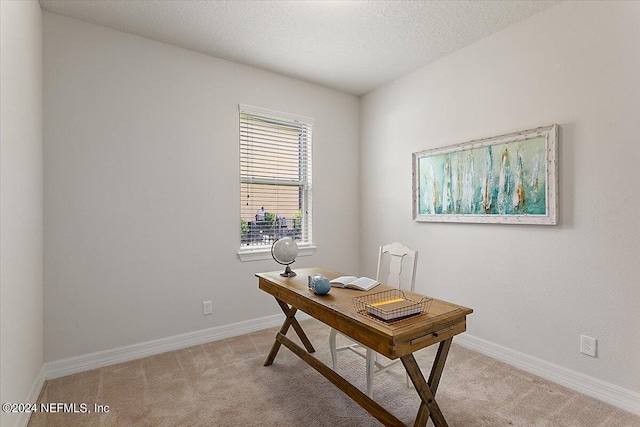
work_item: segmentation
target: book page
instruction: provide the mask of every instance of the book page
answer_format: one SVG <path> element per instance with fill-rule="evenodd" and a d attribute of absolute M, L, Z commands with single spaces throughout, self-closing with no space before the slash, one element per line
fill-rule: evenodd
<path fill-rule="evenodd" d="M 341 276 L 335 279 L 329 281 L 332 286 L 339 287 L 344 287 L 358 279 L 357 278 L 356 276 Z"/>
<path fill-rule="evenodd" d="M 362 277 L 352 281 L 349 285 L 348 283 L 347 287 L 363 290 L 369 290 L 379 284 L 376 280 L 366 277 Z"/>

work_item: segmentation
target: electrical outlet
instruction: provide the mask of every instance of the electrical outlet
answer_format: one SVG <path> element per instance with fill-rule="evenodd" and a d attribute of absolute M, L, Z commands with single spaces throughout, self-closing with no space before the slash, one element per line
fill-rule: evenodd
<path fill-rule="evenodd" d="M 211 315 L 213 310 L 212 305 L 212 301 L 204 301 L 203 304 L 203 315 Z"/>
<path fill-rule="evenodd" d="M 592 357 L 596 357 L 596 353 L 597 339 L 592 337 L 584 336 L 586 335 L 581 335 L 580 346 L 580 352 L 584 354 L 588 355 Z"/>

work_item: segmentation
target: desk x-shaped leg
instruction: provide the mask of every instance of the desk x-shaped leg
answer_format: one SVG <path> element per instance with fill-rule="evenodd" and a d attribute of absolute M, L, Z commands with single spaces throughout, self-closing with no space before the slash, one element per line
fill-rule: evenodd
<path fill-rule="evenodd" d="M 288 305 L 284 302 L 276 298 L 276 300 L 286 316 L 286 318 L 281 328 L 279 333 L 285 336 L 290 326 L 292 326 L 308 352 L 311 353 L 315 352 L 313 346 L 295 317 L 297 309 Z M 263 366 L 268 366 L 272 364 L 279 350 L 281 345 L 280 341 L 276 340 L 273 345 L 269 354 Z"/>
<path fill-rule="evenodd" d="M 433 364 L 428 383 L 426 382 L 412 353 L 401 357 L 402 362 L 420 397 L 422 401 L 415 421 L 414 426 L 425 426 L 430 416 L 436 427 L 446 427 L 448 425 L 435 399 L 435 396 L 446 360 L 452 341 L 452 337 L 447 340 L 440 342 L 436 357 Z"/>
<path fill-rule="evenodd" d="M 403 426 L 402 422 L 373 400 L 319 360 L 308 354 L 315 352 L 315 350 L 295 317 L 297 309 L 276 298 L 286 318 L 278 334 L 264 365 L 268 366 L 272 364 L 282 344 L 288 348 L 335 385 L 386 426 Z M 409 354 L 400 358 L 422 401 L 414 423 L 414 427 L 424 427 L 430 417 L 436 427 L 447 427 L 448 425 L 434 397 L 436 393 L 449 350 L 452 342 L 452 337 L 441 342 L 427 383 L 413 355 Z M 307 352 L 285 336 L 292 325 L 307 351 Z"/>

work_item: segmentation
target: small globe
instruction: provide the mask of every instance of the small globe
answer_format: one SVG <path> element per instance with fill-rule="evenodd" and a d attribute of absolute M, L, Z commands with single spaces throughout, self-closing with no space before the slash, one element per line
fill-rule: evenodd
<path fill-rule="evenodd" d="M 293 263 L 298 253 L 298 247 L 296 242 L 291 237 L 286 237 L 276 240 L 273 244 L 271 250 L 272 256 L 276 262 L 287 266 L 284 273 L 282 275 L 286 277 L 292 277 L 296 274 L 290 269 L 289 264 Z"/>

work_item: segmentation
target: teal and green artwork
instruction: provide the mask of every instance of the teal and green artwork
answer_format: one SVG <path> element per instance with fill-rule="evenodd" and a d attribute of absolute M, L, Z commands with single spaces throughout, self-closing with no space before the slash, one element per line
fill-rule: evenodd
<path fill-rule="evenodd" d="M 557 125 L 547 127 L 422 152 L 414 154 L 414 219 L 421 221 L 556 224 L 556 195 L 557 166 L 556 157 Z"/>

